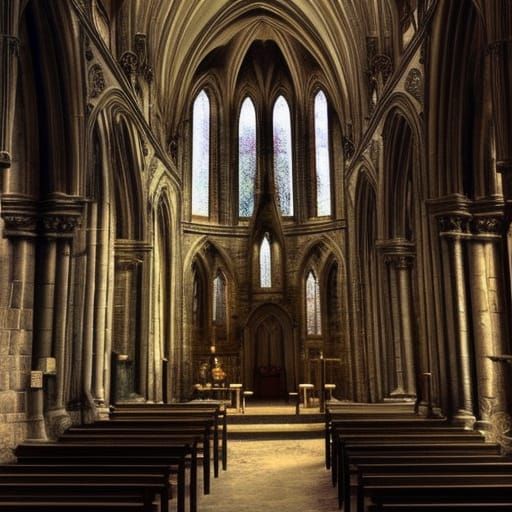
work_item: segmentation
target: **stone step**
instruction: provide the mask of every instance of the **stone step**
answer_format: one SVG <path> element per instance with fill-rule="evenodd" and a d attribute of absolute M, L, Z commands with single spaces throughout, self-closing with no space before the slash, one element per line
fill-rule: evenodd
<path fill-rule="evenodd" d="M 228 412 L 227 420 L 229 425 L 256 425 L 267 424 L 271 425 L 282 424 L 312 424 L 316 423 L 324 425 L 325 423 L 325 416 L 317 412 L 315 413 L 287 414 L 272 415 L 266 414 L 231 414 Z"/>
<path fill-rule="evenodd" d="M 304 439 L 323 438 L 324 434 L 324 423 L 263 423 L 253 424 L 233 424 L 228 426 L 228 438 L 231 440 L 266 440 L 289 439 Z"/>

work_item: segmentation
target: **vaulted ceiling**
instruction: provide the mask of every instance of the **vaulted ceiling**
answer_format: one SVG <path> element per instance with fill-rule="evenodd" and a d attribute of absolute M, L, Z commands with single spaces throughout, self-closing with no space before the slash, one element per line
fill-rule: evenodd
<path fill-rule="evenodd" d="M 259 1 L 237 0 L 133 0 L 123 4 L 123 10 L 128 9 L 124 18 L 130 20 L 129 33 L 143 32 L 147 34 L 154 67 L 160 116 L 171 130 L 174 121 L 181 118 L 185 107 L 190 104 L 190 93 L 201 64 L 218 49 L 222 48 L 230 64 L 225 83 L 219 84 L 228 96 L 236 85 L 238 73 L 247 52 L 254 41 L 273 41 L 282 53 L 293 80 L 296 92 L 300 96 L 305 57 L 314 62 L 324 81 L 332 102 L 342 121 L 352 124 L 355 135 L 360 132 L 365 114 L 366 74 L 367 69 L 366 40 L 367 36 L 391 37 L 389 26 L 395 24 L 397 7 L 395 0 L 277 0 Z"/>

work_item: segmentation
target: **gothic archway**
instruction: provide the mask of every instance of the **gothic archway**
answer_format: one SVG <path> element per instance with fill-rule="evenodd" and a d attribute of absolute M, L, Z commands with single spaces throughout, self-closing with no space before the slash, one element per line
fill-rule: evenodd
<path fill-rule="evenodd" d="M 274 304 L 263 304 L 250 315 L 244 333 L 244 373 L 243 378 L 245 389 L 253 389 L 257 398 L 268 399 L 285 397 L 287 392 L 295 390 L 297 385 L 296 364 L 297 355 L 294 339 L 293 325 L 289 314 L 282 308 Z"/>

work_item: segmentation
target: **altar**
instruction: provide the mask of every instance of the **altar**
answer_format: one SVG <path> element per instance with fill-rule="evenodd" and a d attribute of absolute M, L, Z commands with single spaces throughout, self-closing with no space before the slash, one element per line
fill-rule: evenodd
<path fill-rule="evenodd" d="M 212 400 L 217 400 L 229 403 L 239 413 L 241 410 L 242 384 L 231 384 L 227 387 L 212 386 L 197 384 L 195 384 L 194 389 L 199 398 L 205 400 L 211 399 Z"/>

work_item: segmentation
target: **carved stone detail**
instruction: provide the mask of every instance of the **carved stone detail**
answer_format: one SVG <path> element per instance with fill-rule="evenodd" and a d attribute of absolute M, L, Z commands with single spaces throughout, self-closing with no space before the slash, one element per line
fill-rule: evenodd
<path fill-rule="evenodd" d="M 496 216 L 478 216 L 473 219 L 472 224 L 473 232 L 476 234 L 500 234 L 502 230 L 503 222 L 501 218 Z"/>
<path fill-rule="evenodd" d="M 135 36 L 135 45 L 134 43 L 135 50 L 138 60 L 138 74 L 144 77 L 145 80 L 149 83 L 151 83 L 153 79 L 153 70 L 150 64 L 149 59 L 147 44 L 147 38 L 146 34 L 142 33 L 137 33 Z"/>
<path fill-rule="evenodd" d="M 91 98 L 96 98 L 102 93 L 106 86 L 106 84 L 102 68 L 98 64 L 94 64 L 89 70 L 88 76 L 89 86 L 89 94 Z"/>
<path fill-rule="evenodd" d="M 468 232 L 469 217 L 458 215 L 441 216 L 438 221 L 441 232 L 466 233 Z"/>
<path fill-rule="evenodd" d="M 412 68 L 409 72 L 406 78 L 405 85 L 405 90 L 410 94 L 417 100 L 421 103 L 423 100 L 423 95 L 424 89 L 423 82 L 423 78 L 422 74 L 420 70 L 416 68 Z"/>
<path fill-rule="evenodd" d="M 75 228 L 80 225 L 83 206 L 83 202 L 82 198 L 75 197 L 58 194 L 56 194 L 47 200 L 43 201 L 41 205 L 41 226 L 44 236 L 50 237 L 65 238 L 72 237 L 74 233 Z"/>
<path fill-rule="evenodd" d="M 133 51 L 127 51 L 123 53 L 120 59 L 120 64 L 124 72 L 132 84 L 135 78 L 138 67 L 138 57 Z"/>
<path fill-rule="evenodd" d="M 9 237 L 32 237 L 36 236 L 37 220 L 36 202 L 31 198 L 27 196 L 6 194 L 2 199 L 2 205 L 1 212 L 5 225 L 4 236 Z"/>
<path fill-rule="evenodd" d="M 45 215 L 42 219 L 43 227 L 44 231 L 53 233 L 64 234 L 71 234 L 74 230 L 74 229 L 80 225 L 80 219 L 77 217 L 69 214 L 67 215 Z"/>
<path fill-rule="evenodd" d="M 414 256 L 413 254 L 402 254 L 396 253 L 398 254 L 387 254 L 384 259 L 385 263 L 393 265 L 396 269 L 407 269 L 413 266 Z"/>
<path fill-rule="evenodd" d="M 369 154 L 370 158 L 376 168 L 378 165 L 378 163 L 380 151 L 380 145 L 378 141 L 374 139 L 372 139 L 369 145 Z"/>
<path fill-rule="evenodd" d="M 342 139 L 343 150 L 344 156 L 346 160 L 350 160 L 353 157 L 355 149 L 353 141 L 347 136 L 343 136 Z"/>
<path fill-rule="evenodd" d="M 379 73 L 382 75 L 383 83 L 386 83 L 388 79 L 391 75 L 393 71 L 393 62 L 390 56 L 383 54 L 378 54 L 372 59 L 371 66 L 371 73 L 375 78 Z"/>

